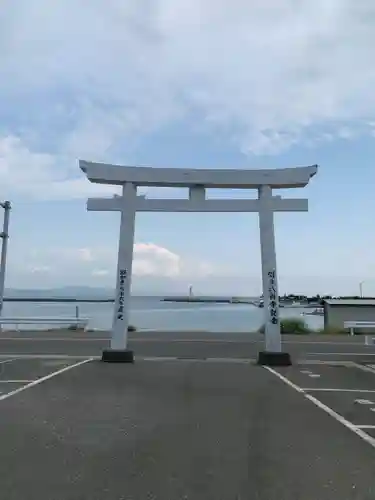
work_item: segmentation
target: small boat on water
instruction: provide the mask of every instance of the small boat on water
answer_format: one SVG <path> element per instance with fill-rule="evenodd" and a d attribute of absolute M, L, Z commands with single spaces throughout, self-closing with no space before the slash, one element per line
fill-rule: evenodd
<path fill-rule="evenodd" d="M 301 313 L 301 315 L 314 315 L 323 316 L 324 314 L 324 308 L 320 307 L 319 307 L 312 311 L 306 311 Z"/>

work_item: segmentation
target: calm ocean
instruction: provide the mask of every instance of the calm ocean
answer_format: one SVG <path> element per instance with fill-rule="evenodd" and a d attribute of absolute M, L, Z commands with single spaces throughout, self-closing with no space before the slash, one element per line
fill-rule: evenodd
<path fill-rule="evenodd" d="M 227 331 L 245 332 L 257 330 L 263 322 L 264 310 L 251 305 L 243 304 L 198 304 L 163 302 L 157 297 L 132 297 L 131 306 L 130 323 L 134 325 L 141 330 L 151 329 L 160 330 L 188 330 Z M 46 303 L 14 303 L 4 302 L 3 316 L 75 316 L 75 306 L 79 305 L 79 314 L 90 318 L 89 326 L 91 329 L 106 330 L 111 328 L 113 304 L 109 303 Z M 309 327 L 318 329 L 323 326 L 323 318 L 319 316 L 305 316 L 304 318 Z M 304 309 L 292 308 L 281 308 L 280 313 L 281 317 L 299 317 Z"/>

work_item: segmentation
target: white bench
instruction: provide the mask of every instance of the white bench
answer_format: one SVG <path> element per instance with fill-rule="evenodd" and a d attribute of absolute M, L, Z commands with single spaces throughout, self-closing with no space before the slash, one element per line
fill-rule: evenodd
<path fill-rule="evenodd" d="M 344 322 L 344 329 L 349 329 L 351 337 L 352 336 L 354 335 L 354 329 L 375 329 L 375 322 L 367 321 L 348 321 Z M 365 344 L 368 345 L 374 345 L 375 343 L 375 336 L 371 335 L 365 335 Z"/>
<path fill-rule="evenodd" d="M 0 317 L 0 329 L 2 325 L 15 325 L 17 332 L 19 325 L 30 325 L 35 324 L 53 325 L 70 326 L 83 327 L 84 330 L 86 330 L 89 322 L 89 318 L 83 317 L 18 317 Z"/>

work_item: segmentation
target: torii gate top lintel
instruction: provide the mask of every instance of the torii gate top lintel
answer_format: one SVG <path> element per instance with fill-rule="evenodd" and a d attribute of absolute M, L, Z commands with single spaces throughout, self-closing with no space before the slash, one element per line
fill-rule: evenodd
<path fill-rule="evenodd" d="M 139 186 L 184 187 L 190 187 L 200 185 L 209 188 L 254 189 L 264 185 L 280 189 L 305 187 L 317 172 L 318 165 L 303 167 L 276 169 L 259 169 L 255 170 L 243 169 L 199 169 L 165 168 L 123 166 L 91 162 L 80 160 L 78 165 L 91 182 L 103 184 L 120 185 L 127 183 L 132 183 Z"/>

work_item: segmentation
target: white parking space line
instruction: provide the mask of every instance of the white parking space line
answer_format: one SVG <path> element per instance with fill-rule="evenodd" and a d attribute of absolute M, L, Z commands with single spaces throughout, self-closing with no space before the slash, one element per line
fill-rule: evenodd
<path fill-rule="evenodd" d="M 98 359 L 102 356 L 88 355 L 90 354 L 84 355 L 80 355 L 58 354 L 4 354 L 0 355 L 0 359 L 5 359 L 4 363 L 17 360 L 28 359 L 62 359 L 71 360 L 69 359 L 76 360 L 82 360 L 90 358 L 93 359 Z M 0 361 L 1 364 L 4 361 Z"/>
<path fill-rule="evenodd" d="M 352 365 L 352 361 L 348 361 L 342 360 L 344 361 L 340 361 L 334 360 L 336 361 L 330 360 L 317 360 L 311 359 L 305 360 L 307 359 L 303 360 L 298 360 L 297 364 L 300 365 L 306 365 L 310 366 L 310 365 L 341 366 L 349 367 Z"/>
<path fill-rule="evenodd" d="M 176 361 L 179 359 L 176 357 L 168 357 L 164 356 L 156 357 L 139 357 L 135 356 L 135 361 Z"/>
<path fill-rule="evenodd" d="M 309 370 L 301 370 L 301 373 L 307 375 L 311 378 L 319 378 L 320 376 L 320 374 L 316 374 L 312 372 Z"/>
<path fill-rule="evenodd" d="M 343 392 L 364 393 L 375 393 L 375 390 L 361 389 L 355 389 L 335 388 L 303 388 L 304 391 L 309 392 Z"/>
<path fill-rule="evenodd" d="M 42 377 L 27 384 L 19 388 L 7 393 L 0 396 L 0 402 L 15 395 L 21 392 L 31 388 L 57 376 L 65 372 L 89 362 L 94 358 L 89 358 L 82 361 L 78 362 L 54 372 L 53 372 L 46 376 Z"/>
<path fill-rule="evenodd" d="M 0 384 L 13 383 L 28 383 L 35 382 L 33 381 L 38 379 L 21 380 L 17 379 L 16 379 L 14 380 L 0 380 Z"/>
<path fill-rule="evenodd" d="M 305 390 L 292 382 L 289 379 L 282 375 L 274 369 L 265 365 L 264 368 L 277 377 L 286 384 L 292 388 L 296 391 L 300 393 L 307 399 L 315 405 L 337 421 L 346 427 L 374 448 L 375 448 L 375 438 L 374 438 L 368 434 L 362 429 L 350 422 L 342 416 L 332 409 L 313 396 L 305 392 Z"/>
<path fill-rule="evenodd" d="M 362 352 L 312 352 L 308 352 L 304 353 L 305 357 L 310 355 L 315 356 L 367 356 L 375 356 L 375 353 L 369 353 L 364 351 Z"/>
<path fill-rule="evenodd" d="M 357 342 L 349 342 L 351 341 L 345 342 L 341 341 L 337 342 L 331 341 L 292 341 L 294 340 L 287 341 L 283 340 L 283 344 L 289 344 L 310 345 L 344 345 L 349 346 L 364 347 L 364 345 Z M 262 341 L 256 341 L 259 342 L 264 342 Z"/>
<path fill-rule="evenodd" d="M 161 343 L 221 343 L 230 344 L 243 343 L 254 344 L 258 341 L 250 340 L 224 339 L 217 338 L 205 339 L 201 339 L 167 338 L 130 338 L 129 341 L 136 343 L 152 342 Z M 0 337 L 0 341 L 12 341 L 35 342 L 83 342 L 110 341 L 110 337 L 37 337 Z"/>
<path fill-rule="evenodd" d="M 193 357 L 189 358 L 189 357 L 183 358 L 185 357 L 162 357 L 157 356 L 153 357 L 135 357 L 135 361 L 152 361 L 156 362 L 171 361 L 185 362 L 214 363 L 227 363 L 248 364 L 252 363 L 256 361 L 255 359 L 245 358 L 198 358 Z"/>
<path fill-rule="evenodd" d="M 96 337 L 88 338 L 66 337 L 8 337 L 0 337 L 0 341 L 12 341 L 35 342 L 56 342 L 54 341 L 63 342 L 80 342 L 109 341 L 110 339 L 109 337 L 105 338 L 94 338 Z"/>
<path fill-rule="evenodd" d="M 249 358 L 214 358 L 210 357 L 205 359 L 208 362 L 227 363 L 237 363 L 248 364 L 251 362 L 256 361 Z"/>
<path fill-rule="evenodd" d="M 356 427 L 359 429 L 375 429 L 375 425 L 357 425 Z"/>
<path fill-rule="evenodd" d="M 375 374 L 375 369 L 372 367 L 375 365 L 362 365 L 360 364 L 355 362 L 351 362 L 351 366 L 366 372 L 370 373 Z"/>
<path fill-rule="evenodd" d="M 17 356 L 16 358 L 13 354 L 10 358 L 4 360 L 0 360 L 0 364 L 11 363 L 9 362 L 15 361 L 19 358 Z"/>

